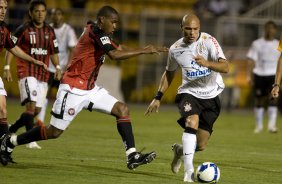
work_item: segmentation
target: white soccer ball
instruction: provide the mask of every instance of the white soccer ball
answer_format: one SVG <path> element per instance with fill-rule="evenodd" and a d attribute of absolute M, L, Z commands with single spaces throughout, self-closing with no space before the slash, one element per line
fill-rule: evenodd
<path fill-rule="evenodd" d="M 201 183 L 215 183 L 219 181 L 220 177 L 220 171 L 216 164 L 215 164 L 211 162 L 205 162 L 198 166 L 195 177 L 196 181 L 200 182 Z"/>

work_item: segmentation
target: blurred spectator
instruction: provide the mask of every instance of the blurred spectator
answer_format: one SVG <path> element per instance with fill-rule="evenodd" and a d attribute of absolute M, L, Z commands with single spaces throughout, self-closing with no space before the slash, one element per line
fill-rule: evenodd
<path fill-rule="evenodd" d="M 88 0 L 70 0 L 71 7 L 74 8 L 84 9 Z"/>
<path fill-rule="evenodd" d="M 14 31 L 21 23 L 22 25 L 23 20 L 28 16 L 28 4 L 30 0 L 14 0 L 15 6 L 14 4 L 13 8 L 10 8 L 10 12 L 9 15 L 12 20 L 11 23 L 10 27 L 11 31 Z"/>
<path fill-rule="evenodd" d="M 226 0 L 210 0 L 209 4 L 208 5 L 208 10 L 215 16 L 220 16 L 225 15 L 228 11 L 228 4 Z"/>

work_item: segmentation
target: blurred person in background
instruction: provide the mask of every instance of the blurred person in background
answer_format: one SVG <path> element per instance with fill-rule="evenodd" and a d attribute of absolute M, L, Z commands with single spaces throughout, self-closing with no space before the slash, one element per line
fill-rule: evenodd
<path fill-rule="evenodd" d="M 183 17 L 181 27 L 183 36 L 170 47 L 167 62 L 166 69 L 162 76 L 156 96 L 152 101 L 146 110 L 145 115 L 149 115 L 154 112 L 158 112 L 160 105 L 160 101 L 163 95 L 170 85 L 175 75 L 177 68 L 180 67 L 182 71 L 182 84 L 178 89 L 175 101 L 178 107 L 181 116 L 177 122 L 184 130 L 182 137 L 182 142 L 183 146 L 179 144 L 174 144 L 173 147 L 174 156 L 171 165 L 171 169 L 173 173 L 178 173 L 181 167 L 182 159 L 184 160 L 184 182 L 194 182 L 194 171 L 193 160 L 195 152 L 204 150 L 213 131 L 213 126 L 220 113 L 221 107 L 220 99 L 218 95 L 222 92 L 225 87 L 220 73 L 228 73 L 229 69 L 229 65 L 219 44 L 215 38 L 208 34 L 200 31 L 200 19 L 194 14 L 188 14 Z"/>
<path fill-rule="evenodd" d="M 1 32 L 0 47 L 0 51 L 2 51 L 4 47 L 5 48 L 10 52 L 23 60 L 28 63 L 29 62 L 39 66 L 41 66 L 47 69 L 47 67 L 44 63 L 33 58 L 24 52 L 24 51 L 14 44 L 12 39 L 11 38 L 11 34 L 8 28 L 6 23 L 4 21 L 7 10 L 8 4 L 6 0 L 0 0 L 0 28 Z M 7 94 L 1 77 L 0 78 L 0 137 L 1 137 L 6 133 L 8 132 L 7 111 L 6 106 L 6 98 Z M 10 65 L 5 65 L 4 68 L 5 71 L 10 69 Z"/>
<path fill-rule="evenodd" d="M 53 8 L 51 12 L 50 18 L 52 22 L 50 25 L 54 29 L 58 44 L 59 51 L 58 55 L 59 59 L 59 64 L 63 74 L 66 70 L 68 65 L 69 65 L 73 52 L 73 50 L 77 42 L 77 38 L 74 29 L 68 24 L 64 22 L 64 13 L 62 9 L 58 8 Z M 51 95 L 52 89 L 54 88 L 57 90 L 59 86 L 60 82 L 59 80 L 56 80 L 54 76 L 55 76 L 56 68 L 52 63 L 51 59 L 50 61 L 48 70 L 50 74 L 48 81 L 48 88 L 47 97 L 43 106 L 37 118 L 42 122 L 44 122 L 45 115 L 47 106 L 48 106 L 48 99 Z"/>
<path fill-rule="evenodd" d="M 56 67 L 55 77 L 58 81 L 61 77 L 61 69 L 58 58 L 58 45 L 54 31 L 52 27 L 45 23 L 46 11 L 46 3 L 41 0 L 32 0 L 29 5 L 29 10 L 30 20 L 19 26 L 12 37 L 15 44 L 35 59 L 42 60 L 48 67 L 50 58 Z M 33 128 L 34 124 L 34 117 L 36 117 L 44 104 L 48 88 L 47 82 L 49 78 L 49 72 L 47 71 L 41 66 L 26 62 L 20 58 L 16 57 L 18 81 L 22 106 L 25 106 L 25 110 L 17 121 L 9 127 L 9 132 L 14 133 L 24 125 L 27 131 Z M 6 66 L 10 66 L 13 56 L 9 53 L 6 54 Z M 28 148 L 42 149 L 35 141 L 27 145 Z M 5 70 L 5 74 L 8 81 L 12 81 L 10 70 Z"/>
<path fill-rule="evenodd" d="M 264 26 L 264 36 L 252 42 L 252 44 L 247 54 L 249 65 L 249 80 L 253 88 L 254 96 L 254 109 L 256 125 L 255 126 L 254 133 L 260 133 L 263 129 L 264 110 L 267 109 L 268 119 L 268 131 L 272 133 L 276 133 L 277 131 L 276 122 L 278 110 L 277 103 L 277 99 L 270 98 L 270 93 L 275 79 L 275 75 L 277 64 L 280 54 L 280 52 L 276 49 L 279 42 L 275 37 L 277 32 L 277 25 L 272 21 L 267 21 Z"/>
<path fill-rule="evenodd" d="M 152 162 L 156 156 L 156 152 L 142 153 L 137 151 L 135 147 L 135 143 L 128 106 L 111 95 L 106 89 L 99 87 L 96 83 L 100 68 L 105 60 L 105 54 L 114 60 L 122 60 L 145 54 L 157 54 L 161 52 L 166 52 L 169 50 L 164 47 L 155 47 L 151 45 L 141 48 L 131 48 L 124 45 L 117 44 L 112 38 L 113 33 L 117 28 L 119 21 L 119 15 L 117 11 L 110 6 L 104 6 L 98 11 L 96 21 L 88 21 L 83 33 L 80 37 L 74 50 L 70 65 L 67 69 L 62 79 L 57 93 L 57 97 L 52 109 L 52 117 L 48 126 L 40 125 L 20 135 L 10 134 L 6 134 L 1 140 L 1 145 L 0 160 L 3 165 L 8 165 L 7 161 L 11 155 L 13 148 L 18 145 L 22 145 L 34 141 L 53 139 L 58 138 L 70 124 L 74 118 L 78 115 L 81 110 L 97 111 L 115 117 L 117 129 L 122 139 L 124 145 L 127 162 L 126 162 L 128 169 L 134 169 L 138 166 Z M 83 132 L 77 137 L 79 138 L 84 136 Z"/>

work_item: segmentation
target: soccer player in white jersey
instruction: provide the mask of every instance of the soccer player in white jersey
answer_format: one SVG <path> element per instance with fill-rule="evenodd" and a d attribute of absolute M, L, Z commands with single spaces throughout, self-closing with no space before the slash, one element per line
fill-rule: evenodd
<path fill-rule="evenodd" d="M 74 48 L 77 42 L 77 37 L 73 28 L 68 24 L 64 22 L 64 13 L 62 9 L 58 8 L 55 8 L 51 10 L 51 14 L 50 18 L 52 22 L 50 26 L 54 28 L 55 34 L 57 38 L 59 50 L 59 63 L 63 73 L 65 71 L 70 61 L 73 52 L 73 48 Z M 42 122 L 44 122 L 45 115 L 47 106 L 48 106 L 48 97 L 50 97 L 52 89 L 54 88 L 58 89 L 60 82 L 61 81 L 56 80 L 54 77 L 56 70 L 55 66 L 53 65 L 51 61 L 50 60 L 48 71 L 50 72 L 50 76 L 48 82 L 49 87 L 47 97 L 45 103 L 40 112 L 38 116 L 38 119 Z"/>
<path fill-rule="evenodd" d="M 279 59 L 278 58 L 277 68 L 275 76 L 275 83 L 274 81 L 273 87 L 271 92 L 272 98 L 278 99 L 277 98 L 279 97 L 280 87 L 282 75 L 282 35 L 281 33 L 279 44 L 277 50 L 281 53 Z"/>
<path fill-rule="evenodd" d="M 249 70 L 250 76 L 249 78 L 253 87 L 254 94 L 255 98 L 255 104 L 254 110 L 256 122 L 256 126 L 253 133 L 260 133 L 263 129 L 263 120 L 264 110 L 267 106 L 268 120 L 268 131 L 271 133 L 277 133 L 276 122 L 278 109 L 277 106 L 277 99 L 271 99 L 270 96 L 271 89 L 274 82 L 277 63 L 280 55 L 280 52 L 276 49 L 279 42 L 275 37 L 277 30 L 277 25 L 272 21 L 268 21 L 264 26 L 265 31 L 264 36 L 254 41 L 253 42 L 246 56 L 249 58 Z"/>
<path fill-rule="evenodd" d="M 179 65 L 182 70 L 182 84 L 178 89 L 178 93 L 175 100 L 177 104 L 181 116 L 178 122 L 180 126 L 184 128 L 182 139 L 183 147 L 178 144 L 173 144 L 174 157 L 171 166 L 173 172 L 178 174 L 181 164 L 182 157 L 184 161 L 184 182 L 194 182 L 194 171 L 193 160 L 195 151 L 203 151 L 213 130 L 213 125 L 219 115 L 221 107 L 218 95 L 224 90 L 224 84 L 220 73 L 227 73 L 229 70 L 229 65 L 220 46 L 214 37 L 206 33 L 200 31 L 200 19 L 194 14 L 188 14 L 183 17 L 181 27 L 184 36 L 178 40 L 170 47 L 166 69 L 162 76 L 159 86 L 157 94 L 147 109 L 144 115 L 149 115 L 153 112 L 157 112 L 159 108 L 161 98 L 172 82 L 175 72 Z"/>

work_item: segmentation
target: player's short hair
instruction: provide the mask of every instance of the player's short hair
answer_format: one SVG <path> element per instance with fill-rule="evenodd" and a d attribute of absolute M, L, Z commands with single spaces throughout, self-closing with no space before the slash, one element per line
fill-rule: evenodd
<path fill-rule="evenodd" d="M 277 24 L 273 21 L 270 20 L 265 23 L 265 27 L 266 27 L 270 25 L 273 26 L 276 30 L 278 28 Z"/>
<path fill-rule="evenodd" d="M 31 0 L 29 4 L 29 11 L 32 12 L 34 10 L 35 6 L 39 5 L 43 5 L 45 8 L 46 10 L 47 8 L 47 6 L 45 1 L 43 0 Z"/>
<path fill-rule="evenodd" d="M 100 17 L 104 16 L 107 17 L 111 15 L 111 14 L 115 14 L 118 15 L 117 9 L 116 11 L 113 7 L 109 6 L 104 6 L 100 9 L 99 10 L 97 14 L 97 18 Z"/>
<path fill-rule="evenodd" d="M 51 10 L 51 14 L 57 12 L 58 11 L 63 15 L 64 15 L 64 11 L 60 8 L 52 8 Z"/>

